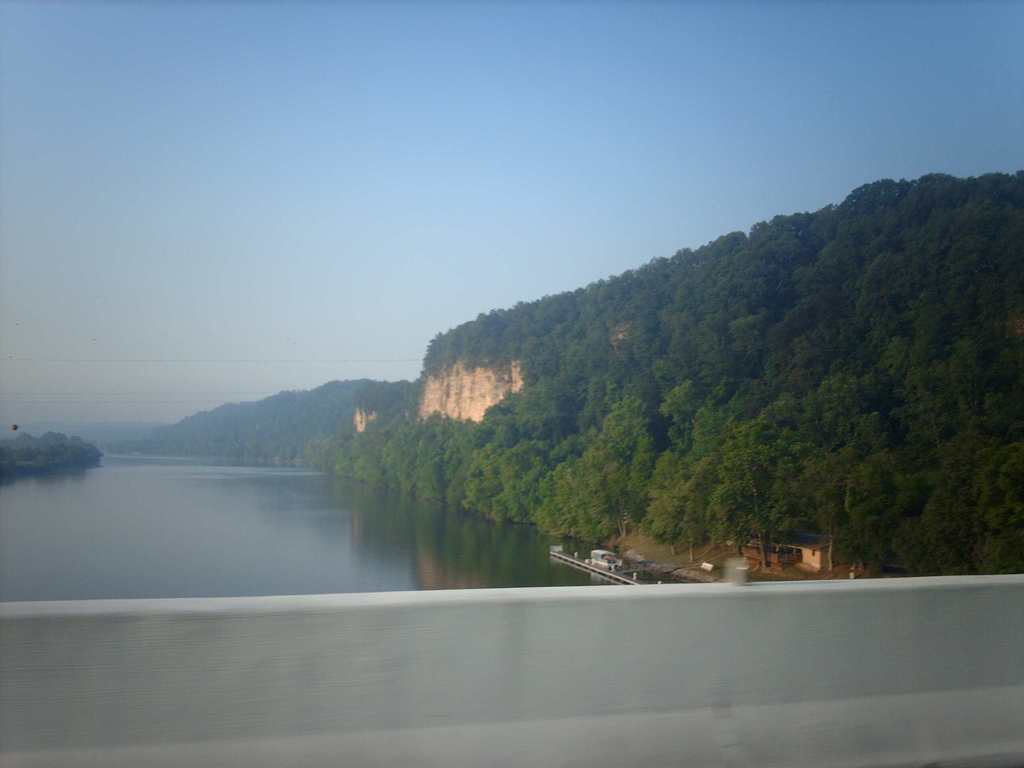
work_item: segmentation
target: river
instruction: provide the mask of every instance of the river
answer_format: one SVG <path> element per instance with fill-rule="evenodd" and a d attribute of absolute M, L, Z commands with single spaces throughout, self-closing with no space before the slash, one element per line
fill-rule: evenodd
<path fill-rule="evenodd" d="M 430 505 L 405 502 L 346 485 L 316 472 L 290 468 L 223 466 L 188 460 L 106 456 L 101 467 L 76 473 L 20 479 L 0 485 L 0 601 L 301 594 L 456 588 L 590 584 L 588 576 L 548 561 L 548 539 L 531 527 L 496 524 Z"/>

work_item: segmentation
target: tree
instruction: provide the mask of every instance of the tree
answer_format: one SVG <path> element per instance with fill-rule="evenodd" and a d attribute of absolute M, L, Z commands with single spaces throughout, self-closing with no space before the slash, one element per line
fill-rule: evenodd
<path fill-rule="evenodd" d="M 684 459 L 675 453 L 669 451 L 662 454 L 657 461 L 650 487 L 650 500 L 645 521 L 645 529 L 658 540 L 675 544 L 682 541 L 688 548 L 690 561 L 694 560 L 693 551 L 695 546 L 707 540 L 709 533 L 709 520 L 708 499 L 716 481 L 713 462 L 707 458 L 700 460 L 693 468 L 689 467 Z"/>
<path fill-rule="evenodd" d="M 712 495 L 712 510 L 722 522 L 722 527 L 731 534 L 739 545 L 745 537 L 753 536 L 757 538 L 761 552 L 762 568 L 768 565 L 768 548 L 777 533 L 790 527 L 797 516 L 789 482 L 795 477 L 800 448 L 791 432 L 779 430 L 762 418 L 753 421 L 733 424 L 718 456 L 720 469 L 719 482 Z"/>
<path fill-rule="evenodd" d="M 539 517 L 549 529 L 594 540 L 600 535 L 607 536 L 614 530 L 621 536 L 626 535 L 630 526 L 642 520 L 647 504 L 647 485 L 654 461 L 653 442 L 647 428 L 641 402 L 635 398 L 625 398 L 614 406 L 602 426 L 601 432 L 594 435 L 580 458 L 563 464 L 555 470 L 546 489 L 544 509 Z"/>
<path fill-rule="evenodd" d="M 993 447 L 983 459 L 979 481 L 980 505 L 985 511 L 986 537 L 982 547 L 983 562 L 987 572 L 1019 572 L 1024 569 L 1024 443 L 1018 442 L 1005 446 Z"/>
<path fill-rule="evenodd" d="M 670 421 L 669 435 L 675 449 L 683 454 L 690 450 L 692 443 L 692 436 L 694 425 L 694 419 L 701 404 L 696 392 L 696 388 L 691 380 L 686 380 L 669 391 L 665 396 L 659 409 L 660 414 Z"/>
<path fill-rule="evenodd" d="M 827 538 L 826 568 L 829 573 L 833 572 L 835 544 L 846 524 L 850 502 L 851 486 L 851 474 L 858 460 L 856 453 L 850 446 L 835 451 L 824 453 L 813 453 L 804 460 L 800 484 L 800 496 L 805 509 L 809 509 L 810 520 Z"/>

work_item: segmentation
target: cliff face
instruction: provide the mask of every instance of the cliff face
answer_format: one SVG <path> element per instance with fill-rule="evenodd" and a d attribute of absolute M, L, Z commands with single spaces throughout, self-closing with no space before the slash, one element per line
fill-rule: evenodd
<path fill-rule="evenodd" d="M 361 408 L 356 408 L 353 415 L 353 425 L 357 433 L 364 432 L 368 424 L 376 419 L 378 415 L 376 411 L 365 411 Z"/>
<path fill-rule="evenodd" d="M 519 392 L 523 386 L 520 361 L 512 361 L 507 364 L 490 367 L 467 368 L 460 362 L 425 378 L 418 411 L 419 418 L 424 419 L 436 413 L 458 420 L 481 421 L 486 411 L 511 393 Z"/>

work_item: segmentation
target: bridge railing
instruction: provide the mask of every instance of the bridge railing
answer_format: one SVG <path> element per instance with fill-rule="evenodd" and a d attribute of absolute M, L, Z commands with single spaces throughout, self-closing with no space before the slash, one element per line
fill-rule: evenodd
<path fill-rule="evenodd" d="M 552 588 L 283 597 L 0 604 L 0 766 L 309 765 L 539 765 L 848 766 L 950 764 L 1021 765 L 1024 754 L 1024 576 L 1006 576 L 775 584 Z"/>

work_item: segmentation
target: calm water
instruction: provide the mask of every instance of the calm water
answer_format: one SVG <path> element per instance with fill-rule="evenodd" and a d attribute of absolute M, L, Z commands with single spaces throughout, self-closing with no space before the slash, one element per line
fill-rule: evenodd
<path fill-rule="evenodd" d="M 0 485 L 0 601 L 324 593 L 450 588 L 588 584 L 590 577 L 548 561 L 546 539 L 530 527 L 493 525 L 475 518 L 347 488 L 318 473 L 294 469 L 202 465 L 188 461 L 107 457 L 102 467 L 70 475 L 23 479 Z"/>

